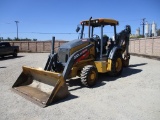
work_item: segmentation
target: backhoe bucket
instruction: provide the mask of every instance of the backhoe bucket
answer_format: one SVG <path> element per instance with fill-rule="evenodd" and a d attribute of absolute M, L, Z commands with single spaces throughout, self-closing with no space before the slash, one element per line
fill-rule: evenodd
<path fill-rule="evenodd" d="M 129 59 L 124 60 L 123 58 L 123 67 L 128 67 L 129 65 Z"/>
<path fill-rule="evenodd" d="M 68 89 L 68 88 L 62 75 L 59 73 L 48 71 L 46 71 L 39 69 L 23 66 L 23 71 L 18 78 L 12 87 L 15 92 L 19 94 L 37 104 L 42 107 L 48 106 L 49 105 L 56 101 L 65 97 L 69 94 Z"/>

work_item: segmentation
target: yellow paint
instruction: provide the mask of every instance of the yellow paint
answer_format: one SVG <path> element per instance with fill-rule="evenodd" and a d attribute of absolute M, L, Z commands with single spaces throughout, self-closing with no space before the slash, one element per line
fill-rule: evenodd
<path fill-rule="evenodd" d="M 42 69 L 42 70 L 38 68 L 36 68 L 30 67 L 26 66 L 21 67 L 23 68 L 23 73 L 27 75 L 29 74 L 33 74 L 38 75 L 36 74 L 41 75 L 48 77 L 52 77 L 56 79 L 59 79 L 61 75 L 61 73 L 54 72 L 48 71 L 46 71 Z"/>
<path fill-rule="evenodd" d="M 71 76 L 68 78 L 76 77 L 78 72 L 78 67 L 72 67 L 71 72 L 69 76 Z"/>
<path fill-rule="evenodd" d="M 90 50 L 90 55 L 96 56 L 95 55 L 95 46 L 93 46 Z"/>
<path fill-rule="evenodd" d="M 110 59 L 108 59 L 107 66 L 107 71 L 111 71 L 112 60 Z"/>
<path fill-rule="evenodd" d="M 103 73 L 107 72 L 107 62 L 105 61 L 94 61 L 96 67 L 99 73 Z"/>

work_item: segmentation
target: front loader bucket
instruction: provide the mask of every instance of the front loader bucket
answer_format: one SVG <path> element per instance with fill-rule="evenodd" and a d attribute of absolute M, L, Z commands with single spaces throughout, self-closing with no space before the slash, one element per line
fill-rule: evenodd
<path fill-rule="evenodd" d="M 43 107 L 47 106 L 56 101 L 65 97 L 69 94 L 68 89 L 68 88 L 62 75 L 59 73 L 48 71 L 46 71 L 34 68 L 23 66 L 23 70 L 22 72 L 12 87 L 15 92 L 19 94 L 37 104 Z"/>

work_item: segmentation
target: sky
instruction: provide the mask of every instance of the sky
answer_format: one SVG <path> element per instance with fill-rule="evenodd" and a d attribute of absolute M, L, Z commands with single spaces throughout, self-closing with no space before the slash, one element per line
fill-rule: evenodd
<path fill-rule="evenodd" d="M 160 27 L 160 0 L 0 0 L 0 37 L 2 37 L 5 39 L 9 37 L 13 39 L 17 36 L 17 30 L 15 21 L 19 21 L 18 26 L 18 37 L 23 39 L 26 38 L 41 40 L 51 40 L 53 35 L 58 40 L 72 40 L 78 38 L 78 33 L 75 31 L 78 24 L 83 20 L 88 20 L 92 15 L 92 18 L 110 18 L 115 19 L 119 21 L 119 26 L 117 26 L 117 33 L 124 29 L 125 25 L 130 25 L 132 30 L 132 34 L 135 34 L 137 28 L 140 28 L 142 34 L 142 19 L 144 18 L 150 25 L 154 21 L 157 25 L 158 30 Z M 106 33 L 110 34 L 111 31 L 106 31 Z"/>

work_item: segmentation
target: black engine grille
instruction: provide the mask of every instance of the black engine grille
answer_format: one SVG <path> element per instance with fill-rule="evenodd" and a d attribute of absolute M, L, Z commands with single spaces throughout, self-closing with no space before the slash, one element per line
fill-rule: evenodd
<path fill-rule="evenodd" d="M 60 48 L 58 51 L 58 56 L 59 62 L 66 63 L 68 59 L 69 55 L 69 50 L 64 48 Z"/>

